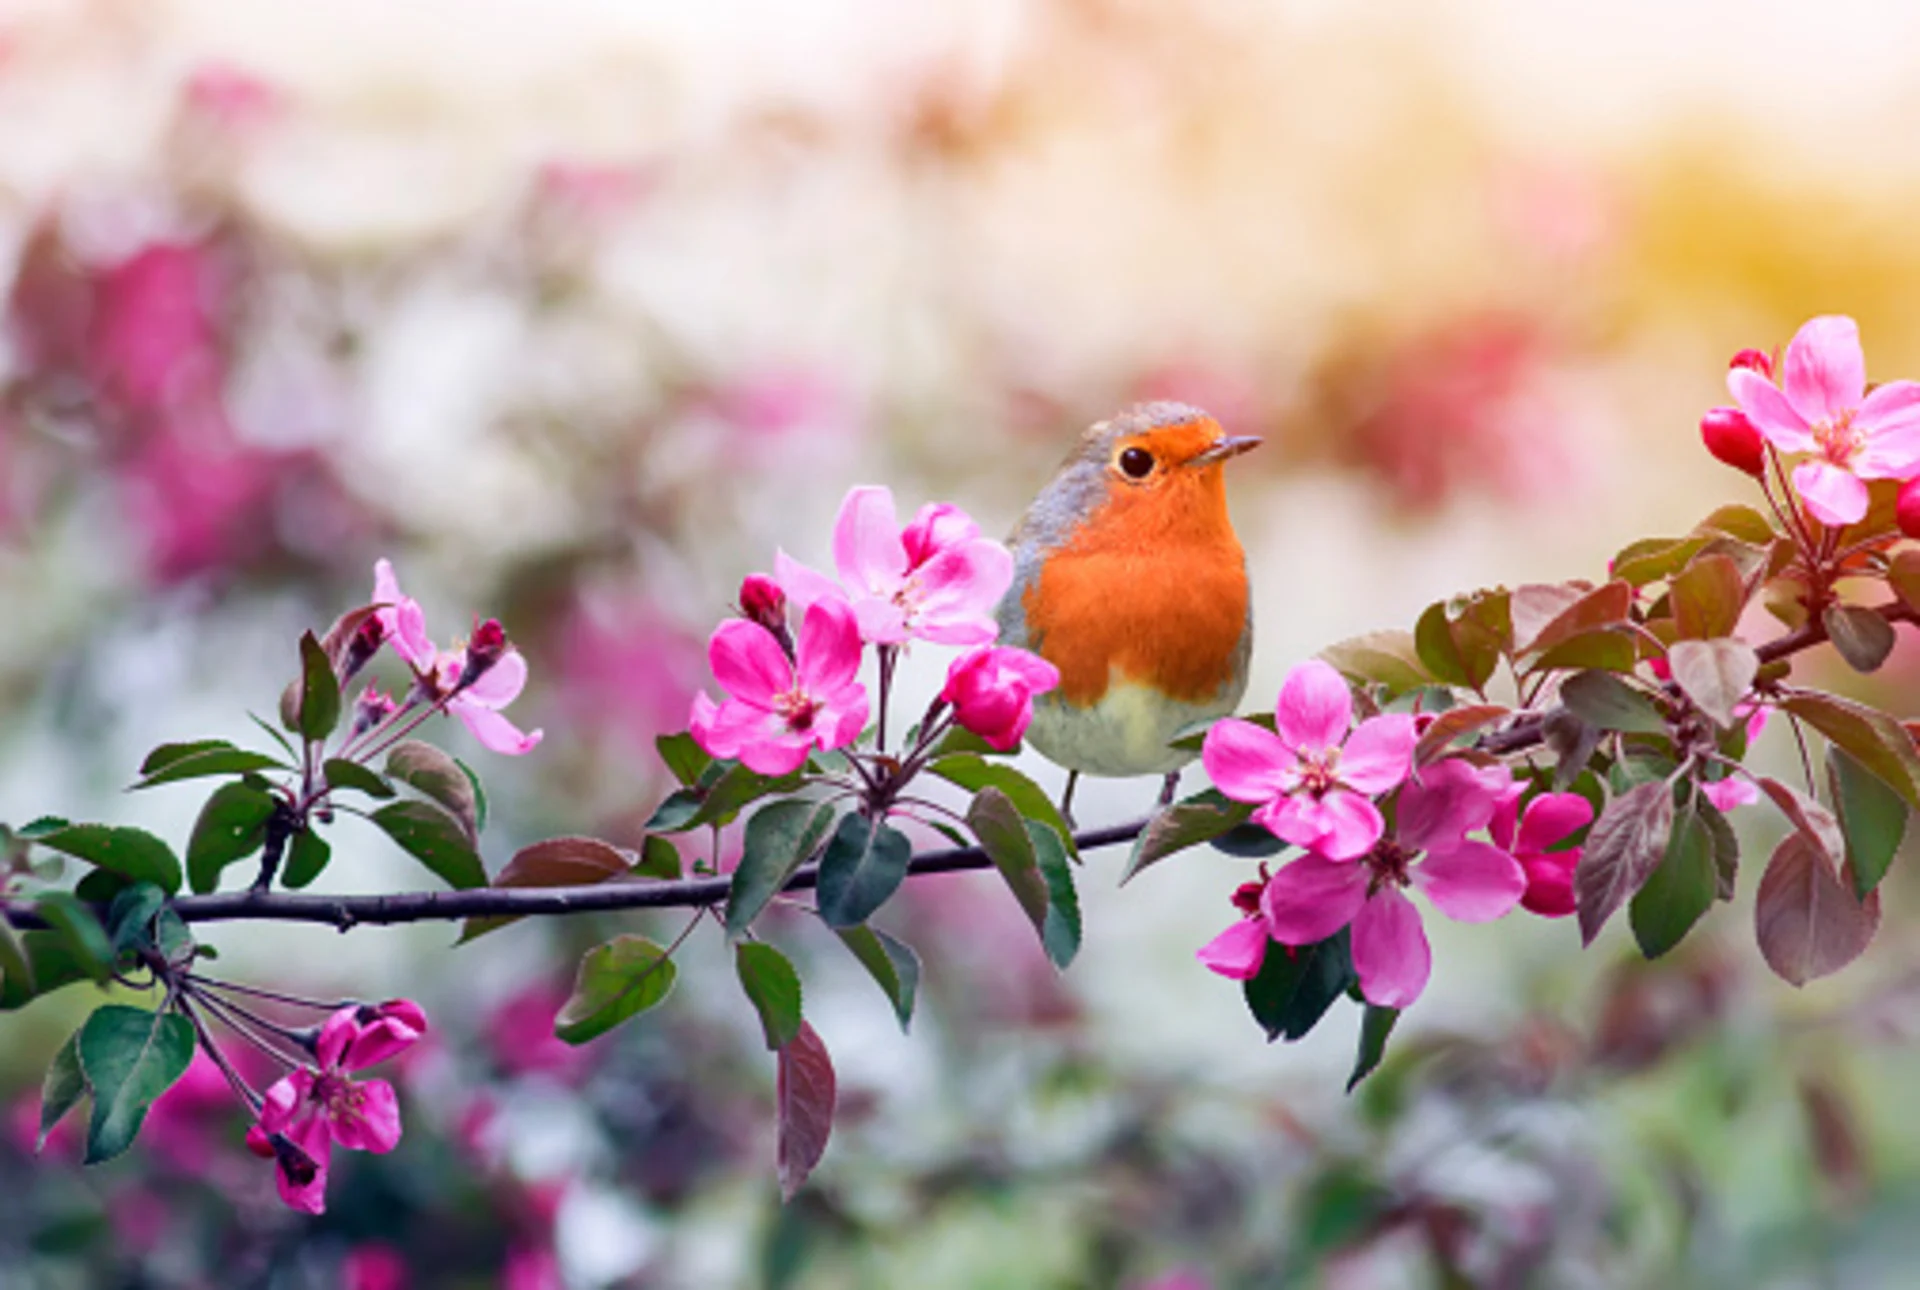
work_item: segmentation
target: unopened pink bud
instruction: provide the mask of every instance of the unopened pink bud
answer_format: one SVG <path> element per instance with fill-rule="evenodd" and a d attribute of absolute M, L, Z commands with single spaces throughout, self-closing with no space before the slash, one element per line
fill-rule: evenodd
<path fill-rule="evenodd" d="M 1902 485 L 1896 501 L 1896 521 L 1901 533 L 1912 538 L 1920 538 L 1920 476 L 1907 481 Z"/>
<path fill-rule="evenodd" d="M 1773 379 L 1773 365 L 1771 357 L 1766 353 L 1756 349 L 1749 348 L 1739 351 L 1728 364 L 1730 369 L 1744 368 L 1751 370 L 1768 379 Z"/>
<path fill-rule="evenodd" d="M 379 615 L 371 614 L 363 621 L 350 640 L 343 662 L 341 678 L 343 682 L 357 675 L 375 655 L 386 637 L 386 629 Z"/>
<path fill-rule="evenodd" d="M 394 999 L 361 1009 L 359 1018 L 363 1025 L 370 1025 L 381 1020 L 395 1020 L 422 1035 L 428 1030 L 428 1021 L 423 1009 L 416 1002 L 406 999 Z"/>
<path fill-rule="evenodd" d="M 352 734 L 356 737 L 378 725 L 399 709 L 396 701 L 373 685 L 368 685 L 355 701 L 352 729 Z"/>
<path fill-rule="evenodd" d="M 274 1148 L 269 1135 L 258 1123 L 248 1126 L 244 1139 L 246 1149 L 256 1156 L 266 1160 L 274 1157 Z"/>
<path fill-rule="evenodd" d="M 467 646 L 464 665 L 455 687 L 456 692 L 468 688 L 503 657 L 507 648 L 507 637 L 503 627 L 496 619 L 488 619 L 477 626 Z"/>
<path fill-rule="evenodd" d="M 1719 407 L 1710 410 L 1701 420 L 1700 427 L 1702 438 L 1710 453 L 1723 463 L 1757 478 L 1764 474 L 1764 442 L 1759 432 L 1738 408 Z"/>
<path fill-rule="evenodd" d="M 748 575 L 742 582 L 739 594 L 739 603 L 744 617 L 772 630 L 784 625 L 787 605 L 787 598 L 782 588 L 770 577 L 757 573 Z"/>

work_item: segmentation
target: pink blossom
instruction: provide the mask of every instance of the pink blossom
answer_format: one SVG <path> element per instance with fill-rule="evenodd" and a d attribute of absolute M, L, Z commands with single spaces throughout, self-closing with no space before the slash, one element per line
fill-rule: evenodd
<path fill-rule="evenodd" d="M 1699 785 L 1699 792 L 1710 804 L 1723 813 L 1757 802 L 1760 795 L 1759 788 L 1749 780 L 1740 776 L 1730 776 L 1719 780 L 1704 782 Z"/>
<path fill-rule="evenodd" d="M 1261 906 L 1261 898 L 1270 876 L 1263 863 L 1259 881 L 1240 884 L 1233 895 L 1233 903 L 1243 916 L 1197 952 L 1196 956 L 1207 969 L 1230 979 L 1247 981 L 1258 975 L 1263 965 L 1270 939 Z"/>
<path fill-rule="evenodd" d="M 411 1281 L 406 1261 L 400 1250 L 383 1242 L 369 1241 L 353 1246 L 342 1261 L 341 1279 L 344 1290 L 405 1290 Z"/>
<path fill-rule="evenodd" d="M 1563 917 L 1575 911 L 1572 876 L 1583 851 L 1578 847 L 1557 851 L 1548 850 L 1593 819 L 1592 803 L 1575 793 L 1545 793 L 1535 796 L 1520 813 L 1519 791 L 1513 791 L 1498 804 L 1488 828 L 1495 846 L 1513 856 L 1525 873 L 1527 886 L 1520 900 L 1524 908 L 1546 917 Z"/>
<path fill-rule="evenodd" d="M 1312 945 L 1351 925 L 1351 953 L 1364 998 L 1375 1005 L 1405 1009 L 1420 997 L 1430 975 L 1431 954 L 1418 909 L 1403 893 L 1405 887 L 1419 886 L 1441 912 L 1458 921 L 1479 922 L 1500 918 L 1518 903 L 1528 884 L 1526 875 L 1517 859 L 1489 843 L 1468 840 L 1465 835 L 1488 825 L 1496 802 L 1483 777 L 1457 759 L 1428 767 L 1398 794 L 1395 835 L 1382 838 L 1357 864 L 1311 853 L 1281 868 L 1267 885 L 1261 903 L 1271 938 L 1287 945 Z"/>
<path fill-rule="evenodd" d="M 249 1145 L 258 1152 L 263 1145 L 277 1161 L 276 1176 L 281 1198 L 289 1207 L 313 1214 L 323 1213 L 331 1144 L 381 1153 L 393 1150 L 402 1135 L 397 1100 L 392 1086 L 383 1080 L 354 1081 L 349 1073 L 380 1063 L 404 1051 L 421 1037 L 426 1023 L 424 1013 L 412 1001 L 398 1000 L 370 1009 L 351 1007 L 339 1009 L 322 1025 L 315 1043 L 316 1066 L 296 1069 L 269 1088 Z"/>
<path fill-rule="evenodd" d="M 959 657 L 951 665 L 940 698 L 953 705 L 955 721 L 1001 751 L 1011 750 L 1021 739 L 1033 715 L 1032 697 L 1054 689 L 1059 684 L 1059 672 L 1051 663 L 1026 650 L 1007 647 L 979 647 Z"/>
<path fill-rule="evenodd" d="M 821 599 L 806 610 L 794 660 L 789 660 L 770 631 L 754 622 L 735 618 L 720 624 L 709 641 L 709 660 L 714 676 L 729 697 L 718 706 L 703 692 L 695 694 L 690 720 L 693 736 L 709 754 L 723 758 L 736 757 L 751 769 L 769 775 L 786 774 L 802 765 L 812 750 L 841 748 L 856 739 L 866 723 L 869 697 L 857 677 L 861 653 L 860 632 L 852 610 L 839 600 Z"/>
<path fill-rule="evenodd" d="M 1409 775 L 1416 734 L 1412 716 L 1386 713 L 1352 727 L 1352 694 L 1338 672 L 1323 661 L 1311 660 L 1293 669 L 1283 684 L 1276 707 L 1276 731 L 1237 719 L 1221 719 L 1209 730 L 1202 748 L 1203 767 L 1220 791 L 1234 800 L 1261 804 L 1251 817 L 1282 839 L 1316 851 L 1330 860 L 1347 860 L 1367 852 L 1380 838 L 1384 822 L 1371 797 L 1397 786 Z"/>
<path fill-rule="evenodd" d="M 898 528 L 892 492 L 884 487 L 865 486 L 852 489 L 844 500 L 835 525 L 833 544 L 835 564 L 845 589 L 781 551 L 776 557 L 776 577 L 794 603 L 805 607 L 825 598 L 844 598 L 852 605 L 863 640 L 879 644 L 902 644 L 912 637 L 955 646 L 990 643 L 999 634 L 993 611 L 1013 579 L 1013 560 L 1004 546 L 981 536 L 976 523 L 949 504 L 927 504 L 904 530 Z"/>
<path fill-rule="evenodd" d="M 501 713 L 519 695 L 527 680 L 527 665 L 519 652 L 506 644 L 504 634 L 495 619 L 478 624 L 472 642 L 446 650 L 438 650 L 427 635 L 420 605 L 402 593 L 389 560 L 376 561 L 374 600 L 384 633 L 432 699 L 445 702 L 446 711 L 459 718 L 483 747 L 507 755 L 523 755 L 542 742 L 543 730 L 524 733 Z"/>
<path fill-rule="evenodd" d="M 1702 417 L 1700 429 L 1704 444 L 1716 459 L 1756 478 L 1763 476 L 1765 469 L 1765 444 L 1762 437 L 1743 412 L 1736 408 L 1715 407 Z"/>
<path fill-rule="evenodd" d="M 1894 380 L 1867 393 L 1864 358 L 1854 320 L 1840 316 L 1820 316 L 1806 323 L 1790 342 L 1782 366 L 1782 385 L 1753 367 L 1738 364 L 1728 373 L 1728 386 L 1746 419 L 1781 452 L 1812 454 L 1792 471 L 1794 484 L 1814 518 L 1833 527 L 1858 522 L 1869 508 L 1865 479 L 1908 479 L 1920 473 L 1920 383 Z"/>
<path fill-rule="evenodd" d="M 642 597 L 621 597 L 595 592 L 582 595 L 567 612 L 558 631 L 559 698 L 565 712 L 576 725 L 607 733 L 650 753 L 655 735 L 681 728 L 690 698 L 705 672 L 703 641 L 661 605 Z"/>

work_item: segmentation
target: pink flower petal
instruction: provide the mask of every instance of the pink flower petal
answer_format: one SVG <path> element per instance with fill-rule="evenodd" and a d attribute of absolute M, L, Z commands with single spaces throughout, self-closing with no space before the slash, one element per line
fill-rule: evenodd
<path fill-rule="evenodd" d="M 1757 802 L 1760 794 L 1757 786 L 1745 778 L 1732 777 L 1699 785 L 1701 795 L 1717 809 L 1724 813 Z"/>
<path fill-rule="evenodd" d="M 770 776 L 781 776 L 800 768 L 805 762 L 815 743 L 814 736 L 806 734 L 772 734 L 741 746 L 738 756 L 741 763 L 757 773 Z"/>
<path fill-rule="evenodd" d="M 883 486 L 860 486 L 849 491 L 840 509 L 833 535 L 833 550 L 836 568 L 841 578 L 856 598 L 863 594 L 891 595 L 903 580 L 908 568 L 908 558 L 901 539 L 892 492 Z"/>
<path fill-rule="evenodd" d="M 356 1007 L 343 1007 L 331 1013 L 321 1027 L 315 1045 L 316 1059 L 322 1070 L 330 1070 L 339 1067 L 345 1054 L 360 1031 Z"/>
<path fill-rule="evenodd" d="M 1593 805 L 1585 798 L 1575 793 L 1544 793 L 1529 802 L 1519 831 L 1517 844 L 1509 848 L 1517 853 L 1541 853 L 1593 820 Z"/>
<path fill-rule="evenodd" d="M 1347 736 L 1352 716 L 1352 697 L 1349 687 L 1338 671 L 1325 662 L 1315 659 L 1296 666 L 1283 682 L 1276 708 L 1276 728 L 1282 742 L 1290 748 L 1317 751 L 1339 746 Z"/>
<path fill-rule="evenodd" d="M 464 696 L 456 696 L 449 704 L 449 711 L 459 718 L 478 742 L 491 751 L 502 755 L 517 756 L 530 753 L 544 738 L 544 730 L 523 732 L 510 720 L 502 714 L 479 704 L 464 702 Z"/>
<path fill-rule="evenodd" d="M 1403 1009 L 1413 1004 L 1424 990 L 1431 972 L 1431 953 L 1417 908 L 1398 890 L 1389 885 L 1367 900 L 1354 921 L 1351 941 L 1352 955 L 1363 996 L 1375 1006 Z"/>
<path fill-rule="evenodd" d="M 354 1083 L 344 1101 L 345 1105 L 335 1111 L 332 1122 L 333 1139 L 344 1147 L 378 1153 L 390 1152 L 398 1143 L 402 1132 L 396 1095 L 390 1084 L 383 1080 L 374 1079 Z"/>
<path fill-rule="evenodd" d="M 1261 907 L 1270 937 L 1287 945 L 1308 945 L 1328 938 L 1352 921 L 1366 900 L 1370 874 L 1365 866 L 1328 860 L 1310 853 L 1282 867 L 1271 879 L 1262 893 Z"/>
<path fill-rule="evenodd" d="M 1429 853 L 1411 869 L 1412 879 L 1442 913 L 1459 922 L 1488 922 L 1504 915 L 1518 902 L 1527 885 L 1524 869 L 1512 856 L 1486 843 L 1466 841 L 1442 851 Z"/>
<path fill-rule="evenodd" d="M 1809 460 L 1795 467 L 1792 476 L 1794 486 L 1805 502 L 1809 512 L 1824 525 L 1837 527 L 1855 523 L 1865 516 L 1869 503 L 1868 491 L 1864 483 L 1851 472 L 1825 461 Z"/>
<path fill-rule="evenodd" d="M 1896 380 L 1881 385 L 1866 395 L 1854 417 L 1854 427 L 1871 437 L 1890 430 L 1920 422 L 1920 382 L 1909 380 Z"/>
<path fill-rule="evenodd" d="M 1783 452 L 1809 451 L 1816 446 L 1807 420 L 1798 413 L 1782 391 L 1773 382 L 1746 368 L 1734 368 L 1728 372 L 1728 387 L 1740 408 L 1754 428 Z"/>
<path fill-rule="evenodd" d="M 920 566 L 942 551 L 972 541 L 980 535 L 978 525 L 959 508 L 947 503 L 926 503 L 901 533 L 902 544 L 906 551 L 910 569 Z"/>
<path fill-rule="evenodd" d="M 413 1046 L 422 1037 L 419 1031 L 395 1018 L 382 1018 L 362 1028 L 350 1046 L 341 1063 L 342 1068 L 349 1071 L 360 1070 L 383 1062 Z"/>
<path fill-rule="evenodd" d="M 1413 850 L 1436 850 L 1445 848 L 1467 833 L 1487 825 L 1492 818 L 1497 795 L 1475 772 L 1473 768 L 1455 758 L 1424 768 L 1417 779 L 1410 782 L 1399 794 L 1396 835 L 1401 844 Z"/>
<path fill-rule="evenodd" d="M 708 653 L 713 676 L 730 695 L 762 707 L 771 707 L 775 697 L 790 690 L 793 684 L 793 668 L 774 636 L 762 625 L 734 617 L 721 623 L 710 638 Z"/>
<path fill-rule="evenodd" d="M 1920 473 L 1920 420 L 1910 420 L 1902 423 L 1886 425 L 1872 432 L 1852 462 L 1855 473 L 1866 479 L 1908 479 Z"/>
<path fill-rule="evenodd" d="M 877 644 L 903 644 L 911 638 L 905 611 L 891 599 L 864 596 L 853 603 L 860 637 L 865 641 Z"/>
<path fill-rule="evenodd" d="M 861 635 L 853 612 L 840 601 L 824 600 L 812 604 L 805 613 L 796 647 L 798 678 L 806 693 L 817 696 L 823 693 L 842 689 L 852 683 L 857 675 L 862 655 Z"/>
<path fill-rule="evenodd" d="M 1346 741 L 1337 766 L 1339 780 L 1362 794 L 1377 795 L 1402 783 L 1411 771 L 1413 751 L 1418 738 L 1411 715 L 1394 713 L 1377 716 L 1363 721 Z"/>
<path fill-rule="evenodd" d="M 1581 848 L 1574 848 L 1567 851 L 1530 857 L 1522 862 L 1527 878 L 1527 887 L 1521 898 L 1521 905 L 1531 912 L 1544 917 L 1555 918 L 1571 915 L 1577 906 L 1573 888 L 1573 873 L 1579 861 Z"/>
<path fill-rule="evenodd" d="M 1202 762 L 1209 779 L 1225 796 L 1241 802 L 1266 803 L 1287 792 L 1296 778 L 1281 774 L 1295 765 L 1297 760 L 1274 733 L 1252 723 L 1231 717 L 1215 721 L 1202 742 Z"/>
<path fill-rule="evenodd" d="M 1255 918 L 1241 918 L 1197 952 L 1198 960 L 1211 971 L 1228 978 L 1245 981 L 1259 974 L 1270 941 L 1265 921 Z"/>
<path fill-rule="evenodd" d="M 821 748 L 830 750 L 847 746 L 857 740 L 865 727 L 869 716 L 869 704 L 865 687 L 857 685 L 833 695 L 824 696 L 826 706 L 816 716 L 814 730 Z"/>
<path fill-rule="evenodd" d="M 314 1178 L 303 1184 L 294 1183 L 276 1161 L 276 1185 L 282 1201 L 290 1208 L 317 1216 L 325 1211 L 325 1194 L 330 1162 L 332 1136 L 329 1123 L 316 1116 L 282 1131 L 289 1141 L 307 1155 L 315 1167 Z"/>
<path fill-rule="evenodd" d="M 528 675 L 528 666 L 523 656 L 516 650 L 510 649 L 460 694 L 462 698 L 489 708 L 500 709 L 511 703 L 523 691 Z"/>
<path fill-rule="evenodd" d="M 265 1093 L 259 1119 L 260 1126 L 269 1133 L 286 1131 L 299 1115 L 312 1088 L 313 1073 L 305 1067 L 297 1068 L 273 1083 Z"/>
<path fill-rule="evenodd" d="M 1799 414 L 1809 422 L 1829 421 L 1859 406 L 1865 391 L 1865 365 L 1856 322 L 1847 316 L 1821 316 L 1804 324 L 1789 344 L 1784 361 L 1783 384 L 1788 400 Z"/>
<path fill-rule="evenodd" d="M 1283 840 L 1317 852 L 1331 860 L 1350 861 L 1370 850 L 1384 831 L 1384 821 L 1371 800 L 1338 787 L 1320 799 L 1303 793 L 1279 799 L 1257 809 L 1250 818 Z"/>
<path fill-rule="evenodd" d="M 434 669 L 438 654 L 425 630 L 423 609 L 412 599 L 403 599 L 395 606 L 392 642 L 396 650 L 415 671 L 425 673 Z"/>
<path fill-rule="evenodd" d="M 790 602 L 802 611 L 819 599 L 847 599 L 847 593 L 836 582 L 814 569 L 790 557 L 782 550 L 777 550 L 775 558 L 775 580 Z"/>
<path fill-rule="evenodd" d="M 1009 552 L 997 543 L 982 539 L 939 553 L 913 575 L 915 591 L 911 624 L 914 634 L 937 643 L 960 645 L 985 643 L 996 638 L 999 630 L 993 611 L 1013 580 L 1013 560 Z"/>

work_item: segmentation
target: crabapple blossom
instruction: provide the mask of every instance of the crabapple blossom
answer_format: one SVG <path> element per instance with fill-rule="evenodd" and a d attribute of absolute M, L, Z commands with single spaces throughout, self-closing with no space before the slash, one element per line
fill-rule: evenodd
<path fill-rule="evenodd" d="M 1268 875 L 1263 864 L 1261 881 L 1244 883 L 1234 892 L 1233 903 L 1243 916 L 1197 952 L 1197 959 L 1210 970 L 1229 979 L 1249 980 L 1259 974 L 1271 939 L 1261 909 L 1261 898 Z"/>
<path fill-rule="evenodd" d="M 859 628 L 852 609 L 837 599 L 822 599 L 809 606 L 802 623 L 795 658 L 790 661 L 768 629 L 744 618 L 721 622 L 709 641 L 709 659 L 715 678 L 729 697 L 717 705 L 704 693 L 695 694 L 690 719 L 691 732 L 702 748 L 715 757 L 734 758 L 761 774 L 781 775 L 799 768 L 813 749 L 835 749 L 852 742 L 864 727 L 868 713 L 867 691 L 857 678 L 861 652 Z"/>
<path fill-rule="evenodd" d="M 1410 772 L 1416 736 L 1414 718 L 1404 714 L 1384 714 L 1352 726 L 1352 693 L 1338 672 L 1325 662 L 1311 660 L 1295 668 L 1284 681 L 1276 708 L 1274 732 L 1243 720 L 1225 718 L 1212 725 L 1203 744 L 1202 761 L 1209 776 L 1222 793 L 1235 800 L 1260 804 L 1252 818 L 1282 839 L 1316 851 L 1328 860 L 1347 860 L 1365 853 L 1379 840 L 1384 826 L 1381 814 L 1370 798 L 1400 784 Z"/>
<path fill-rule="evenodd" d="M 1418 885 L 1440 911 L 1456 921 L 1483 922 L 1501 917 L 1519 902 L 1528 884 L 1521 862 L 1497 847 L 1465 836 L 1489 824 L 1496 801 L 1483 776 L 1459 760 L 1450 760 L 1428 767 L 1398 792 L 1394 835 L 1381 837 L 1360 860 L 1335 860 L 1315 851 L 1282 867 L 1267 884 L 1261 904 L 1272 939 L 1294 946 L 1316 943 L 1351 925 L 1351 953 L 1363 996 L 1377 1006 L 1404 1008 L 1418 999 L 1430 976 L 1431 954 L 1418 909 L 1402 891 Z"/>
<path fill-rule="evenodd" d="M 1488 827 L 1494 845 L 1512 856 L 1522 867 L 1527 883 L 1520 902 L 1527 910 L 1545 917 L 1565 917 L 1576 909 L 1571 877 L 1583 851 L 1579 846 L 1556 851 L 1548 850 L 1593 820 L 1594 808 L 1586 798 L 1574 793 L 1542 793 L 1530 800 L 1522 813 L 1519 791 L 1512 791 L 1497 806 Z"/>
<path fill-rule="evenodd" d="M 1920 473 L 1920 382 L 1892 381 L 1867 392 L 1864 358 L 1854 320 L 1840 316 L 1821 316 L 1803 325 L 1790 343 L 1781 366 L 1781 385 L 1756 367 L 1738 363 L 1728 372 L 1728 387 L 1743 414 L 1766 440 L 1782 452 L 1812 454 L 1793 469 L 1793 483 L 1813 517 L 1825 525 L 1839 526 L 1858 522 L 1868 511 L 1867 479 L 1909 479 Z"/>
<path fill-rule="evenodd" d="M 1762 476 L 1765 470 L 1764 439 L 1739 408 L 1717 407 L 1708 411 L 1701 419 L 1700 428 L 1702 438 L 1711 455 L 1723 463 L 1757 478 Z"/>
<path fill-rule="evenodd" d="M 390 562 L 383 558 L 375 564 L 375 610 L 386 636 L 414 672 L 418 682 L 433 700 L 444 702 L 447 711 L 458 718 L 485 748 L 506 755 L 524 755 L 540 743 L 544 731 L 523 732 L 501 713 L 524 689 L 528 672 L 524 658 L 508 644 L 498 621 L 490 619 L 478 625 L 470 643 L 440 651 L 427 635 L 420 605 L 402 593 Z"/>
<path fill-rule="evenodd" d="M 980 535 L 977 523 L 949 504 L 927 504 L 904 530 L 897 526 L 894 499 L 886 487 L 861 485 L 848 492 L 837 517 L 833 537 L 834 561 L 844 588 L 782 552 L 776 554 L 776 578 L 789 597 L 804 608 L 824 598 L 843 598 L 853 606 L 863 640 L 893 646 L 915 638 L 954 646 L 990 643 L 999 634 L 993 611 L 1013 579 L 1013 559 L 1005 547 Z"/>
<path fill-rule="evenodd" d="M 1033 715 L 1032 696 L 1052 690 L 1059 684 L 1059 670 L 1039 656 L 1023 649 L 1003 647 L 978 647 L 953 661 L 939 698 L 953 705 L 956 723 L 982 737 L 989 745 L 1004 752 L 1011 749 L 1020 741 Z"/>

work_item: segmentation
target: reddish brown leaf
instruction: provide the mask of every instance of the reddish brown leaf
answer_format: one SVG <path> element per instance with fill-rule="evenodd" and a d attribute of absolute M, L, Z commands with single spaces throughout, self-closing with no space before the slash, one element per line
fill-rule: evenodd
<path fill-rule="evenodd" d="M 1914 738 L 1898 721 L 1878 710 L 1829 694 L 1805 690 L 1788 696 L 1780 706 L 1810 724 L 1892 787 L 1910 805 L 1920 810 L 1920 754 L 1916 754 Z"/>
<path fill-rule="evenodd" d="M 1920 613 L 1920 549 L 1906 547 L 1895 553 L 1890 563 L 1886 576 L 1890 587 L 1908 608 Z"/>
<path fill-rule="evenodd" d="M 1686 639 L 1675 642 L 1667 653 L 1673 680 L 1700 710 L 1722 727 L 1731 726 L 1734 720 L 1734 708 L 1746 695 L 1753 682 L 1759 666 L 1758 656 L 1751 646 L 1729 636 L 1707 640 Z"/>
<path fill-rule="evenodd" d="M 1746 585 L 1739 568 L 1729 556 L 1717 553 L 1699 556 L 1670 582 L 1670 591 L 1677 631 L 1682 638 L 1703 640 L 1731 636 L 1746 601 Z"/>
<path fill-rule="evenodd" d="M 1665 854 L 1674 819 L 1672 788 L 1662 780 L 1638 785 L 1609 802 L 1592 827 L 1574 875 L 1577 914 L 1584 945 L 1591 943 L 1614 911 L 1643 885 Z"/>
<path fill-rule="evenodd" d="M 1838 820 L 1825 806 L 1782 782 L 1768 777 L 1760 777 L 1756 782 L 1812 847 L 1818 850 L 1830 865 L 1838 864 L 1845 854 L 1845 841 Z"/>
<path fill-rule="evenodd" d="M 1443 755 L 1454 741 L 1510 714 L 1511 709 L 1497 704 L 1459 706 L 1438 714 L 1421 735 L 1415 749 L 1415 756 L 1417 764 L 1426 764 Z"/>
<path fill-rule="evenodd" d="M 1623 580 L 1615 580 L 1579 596 L 1552 617 L 1529 638 L 1524 634 L 1521 619 L 1524 594 L 1536 588 L 1522 587 L 1514 593 L 1515 637 L 1526 644 L 1519 647 L 1523 652 L 1544 652 L 1563 642 L 1597 629 L 1625 621 L 1628 617 L 1633 597 L 1633 587 Z M 1544 593 L 1528 598 L 1527 608 L 1530 615 L 1555 603 L 1570 589 L 1578 591 L 1581 584 L 1567 584 L 1537 590 Z"/>
<path fill-rule="evenodd" d="M 797 1036 L 778 1050 L 777 1098 L 778 1106 L 777 1168 L 783 1200 L 790 1201 L 822 1158 L 830 1135 L 836 1096 L 835 1074 L 827 1049 L 809 1023 L 802 1021 Z"/>
<path fill-rule="evenodd" d="M 593 837 L 564 836 L 533 843 L 517 852 L 490 885 L 494 887 L 554 887 L 596 884 L 628 874 L 636 858 L 632 853 Z M 493 916 L 468 919 L 462 931 L 462 943 L 515 921 L 514 916 Z"/>
<path fill-rule="evenodd" d="M 1830 974 L 1851 962 L 1866 949 L 1879 925 L 1880 908 L 1877 890 L 1863 902 L 1855 897 L 1851 884 L 1803 834 L 1796 832 L 1785 837 L 1776 849 L 1759 884 L 1755 908 L 1756 937 L 1763 957 L 1776 973 L 1794 986 Z"/>

